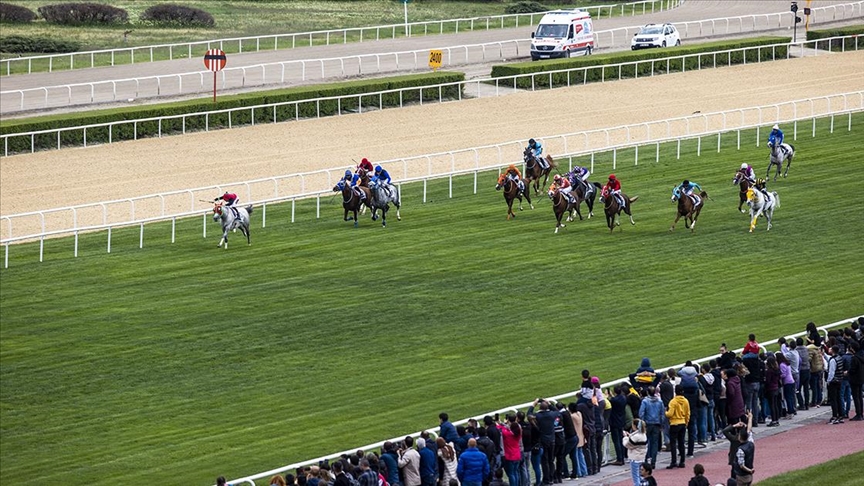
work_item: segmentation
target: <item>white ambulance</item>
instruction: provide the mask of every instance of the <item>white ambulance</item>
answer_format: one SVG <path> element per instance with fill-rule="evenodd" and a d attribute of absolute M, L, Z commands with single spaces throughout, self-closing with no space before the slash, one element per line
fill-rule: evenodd
<path fill-rule="evenodd" d="M 568 58 L 575 54 L 590 55 L 594 48 L 594 36 L 592 19 L 588 12 L 580 9 L 551 11 L 545 14 L 540 21 L 536 31 L 532 33 L 531 54 L 532 60 L 555 58 Z"/>

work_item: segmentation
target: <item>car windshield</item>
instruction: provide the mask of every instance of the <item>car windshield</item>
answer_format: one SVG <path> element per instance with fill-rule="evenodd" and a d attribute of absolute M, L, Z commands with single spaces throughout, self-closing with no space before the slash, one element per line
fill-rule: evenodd
<path fill-rule="evenodd" d="M 568 30 L 568 24 L 540 24 L 535 35 L 537 37 L 566 37 Z"/>
<path fill-rule="evenodd" d="M 658 26 L 646 26 L 641 29 L 640 34 L 661 34 L 662 32 L 662 27 Z"/>

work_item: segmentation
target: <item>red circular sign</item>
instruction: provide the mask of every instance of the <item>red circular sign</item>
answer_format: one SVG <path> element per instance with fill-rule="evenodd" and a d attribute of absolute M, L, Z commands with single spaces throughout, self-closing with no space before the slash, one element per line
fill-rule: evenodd
<path fill-rule="evenodd" d="M 221 70 L 225 67 L 227 60 L 225 53 L 221 50 L 217 49 L 211 49 L 206 52 L 204 59 L 204 64 L 206 68 L 210 71 L 216 72 Z"/>

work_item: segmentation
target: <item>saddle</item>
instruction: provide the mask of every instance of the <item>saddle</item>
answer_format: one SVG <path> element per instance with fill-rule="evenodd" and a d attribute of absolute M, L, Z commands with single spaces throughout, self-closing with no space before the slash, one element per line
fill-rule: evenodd
<path fill-rule="evenodd" d="M 693 194 L 689 194 L 688 196 L 691 200 L 695 209 L 697 207 L 702 203 L 702 200 L 700 196 L 694 193 Z"/>

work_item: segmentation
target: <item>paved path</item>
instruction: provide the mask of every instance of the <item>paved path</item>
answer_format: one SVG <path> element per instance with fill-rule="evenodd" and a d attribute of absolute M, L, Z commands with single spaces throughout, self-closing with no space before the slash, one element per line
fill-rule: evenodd
<path fill-rule="evenodd" d="M 864 422 L 847 422 L 839 425 L 826 425 L 830 414 L 829 406 L 800 412 L 793 420 L 781 420 L 781 427 L 769 428 L 762 425 L 754 429 L 756 444 L 755 464 L 756 468 L 755 482 L 793 470 L 802 469 L 864 450 Z M 706 449 L 696 449 L 695 457 L 687 459 L 687 468 L 666 470 L 670 457 L 670 453 L 659 453 L 658 458 L 658 470 L 653 474 L 660 486 L 684 486 L 693 475 L 692 466 L 699 462 L 705 467 L 706 475 L 712 485 L 725 482 L 730 472 L 727 464 L 728 452 L 728 441 L 719 439 Z M 603 467 L 599 476 L 568 482 L 572 485 L 633 486 L 629 476 L 629 464 L 622 467 L 610 466 Z"/>
<path fill-rule="evenodd" d="M 434 48 L 445 48 L 444 69 L 465 68 L 527 56 L 530 33 L 535 27 L 526 27 L 423 37 L 405 38 L 230 55 L 229 66 L 219 77 L 220 89 L 263 89 L 278 86 L 305 84 L 353 76 L 369 76 L 426 70 L 426 50 Z M 196 58 L 79 70 L 3 77 L 3 94 L 0 98 L 0 110 L 3 114 L 73 105 L 125 103 L 132 99 L 160 99 L 179 96 L 197 96 L 212 89 L 212 75 L 202 71 L 201 59 Z M 599 31 L 654 23 L 673 22 L 678 24 L 685 42 L 723 35 L 749 35 L 753 29 L 763 32 L 778 28 L 779 17 L 767 16 L 740 22 L 687 24 L 683 22 L 734 16 L 783 12 L 789 5 L 775 1 L 691 0 L 676 9 L 633 17 L 629 16 L 595 20 L 595 29 Z M 633 32 L 618 31 L 613 37 L 606 33 L 598 38 L 600 48 L 627 49 Z M 836 20 L 831 13 L 813 17 L 820 25 Z M 845 3 L 849 0 L 827 0 L 814 3 L 814 7 Z M 478 46 L 489 42 L 504 42 L 499 46 Z M 475 47 L 445 50 L 449 47 L 475 45 Z M 784 15 L 781 20 L 784 26 L 792 20 Z M 860 16 L 863 10 L 860 6 L 854 13 Z M 235 68 L 257 66 L 242 70 Z"/>

